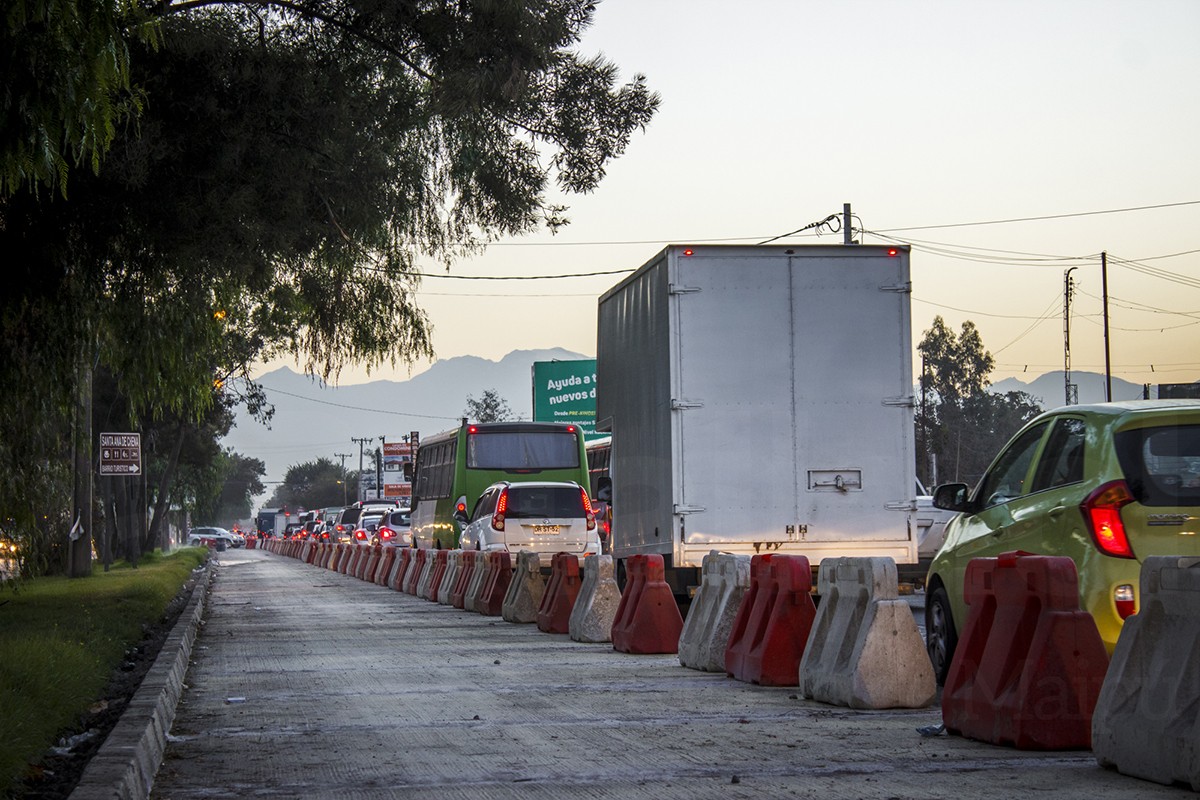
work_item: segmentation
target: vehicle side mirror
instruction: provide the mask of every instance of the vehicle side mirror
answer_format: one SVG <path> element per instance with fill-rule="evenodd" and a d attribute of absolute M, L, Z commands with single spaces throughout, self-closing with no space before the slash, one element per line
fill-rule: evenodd
<path fill-rule="evenodd" d="M 612 481 L 610 477 L 600 477 L 597 482 L 596 500 L 607 503 L 612 503 Z"/>
<path fill-rule="evenodd" d="M 966 512 L 971 511 L 971 507 L 969 495 L 969 487 L 964 483 L 951 483 L 937 486 L 934 491 L 933 498 L 934 507 L 945 510 L 960 512 Z"/>

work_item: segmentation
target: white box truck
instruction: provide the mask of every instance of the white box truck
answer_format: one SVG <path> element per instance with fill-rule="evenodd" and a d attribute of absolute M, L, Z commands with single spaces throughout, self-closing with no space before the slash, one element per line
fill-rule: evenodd
<path fill-rule="evenodd" d="M 597 429 L 611 433 L 612 552 L 619 560 L 638 553 L 662 553 L 673 590 L 680 596 L 697 584 L 703 557 L 712 550 L 749 555 L 774 552 L 807 556 L 815 570 L 822 558 L 837 556 L 888 556 L 900 564 L 916 564 L 914 412 L 908 247 L 859 245 L 797 246 L 669 246 L 599 299 L 597 357 Z"/>

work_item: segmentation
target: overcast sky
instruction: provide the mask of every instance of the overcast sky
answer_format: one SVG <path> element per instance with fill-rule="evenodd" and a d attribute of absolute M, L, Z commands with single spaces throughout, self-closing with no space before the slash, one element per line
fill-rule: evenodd
<path fill-rule="evenodd" d="M 913 243 L 913 339 L 940 313 L 953 328 L 973 319 L 997 362 L 993 381 L 1063 368 L 1063 269 L 1078 266 L 1071 348 L 1073 369 L 1103 372 L 1100 251 L 1108 251 L 1113 374 L 1138 383 L 1200 380 L 1200 3 L 1195 0 L 854 1 L 603 0 L 580 48 L 585 55 L 601 52 L 618 64 L 625 80 L 640 71 L 662 96 L 661 110 L 592 195 L 568 198 L 572 224 L 561 232 L 505 241 L 453 269 L 455 275 L 540 275 L 637 268 L 668 243 L 755 242 L 800 228 L 851 204 L 863 228 Z M 505 282 L 426 279 L 418 296 L 435 324 L 434 341 L 439 358 L 470 354 L 495 360 L 513 350 L 558 346 L 594 355 L 596 299 L 621 276 Z M 340 383 L 409 376 L 402 368 L 343 372 Z M 1002 224 L 954 226 L 1034 217 L 1059 217 Z M 841 235 L 784 241 L 836 243 Z"/>

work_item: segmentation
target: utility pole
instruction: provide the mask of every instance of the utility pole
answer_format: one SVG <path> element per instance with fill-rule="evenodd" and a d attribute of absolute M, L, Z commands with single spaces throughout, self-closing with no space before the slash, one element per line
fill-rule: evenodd
<path fill-rule="evenodd" d="M 857 243 L 853 239 L 851 223 L 852 220 L 851 203 L 843 203 L 843 245 L 852 245 Z"/>
<path fill-rule="evenodd" d="M 347 505 L 347 477 L 344 465 L 346 459 L 352 456 L 352 453 L 334 453 L 335 457 L 341 458 L 341 473 L 343 489 L 343 506 Z"/>
<path fill-rule="evenodd" d="M 352 442 L 358 443 L 360 448 L 360 462 L 358 474 L 360 481 L 363 470 L 363 461 L 365 445 L 374 441 L 374 437 L 361 437 L 363 438 L 352 437 Z M 361 486 L 360 488 L 360 495 L 361 493 Z"/>
<path fill-rule="evenodd" d="M 1107 278 L 1107 251 L 1102 251 L 1101 255 L 1102 277 L 1103 311 L 1104 342 L 1105 354 L 1105 402 L 1111 402 L 1112 398 L 1111 363 L 1110 358 L 1109 315 L 1109 302 Z"/>
<path fill-rule="evenodd" d="M 1071 267 L 1064 272 L 1064 358 L 1065 404 L 1070 405 L 1078 403 L 1078 395 L 1071 381 L 1070 326 L 1071 304 L 1074 286 L 1071 274 L 1077 267 Z"/>
<path fill-rule="evenodd" d="M 383 470 L 384 448 L 386 444 L 386 437 L 380 434 L 379 439 L 381 443 L 376 460 L 376 493 L 377 499 L 384 500 Z"/>

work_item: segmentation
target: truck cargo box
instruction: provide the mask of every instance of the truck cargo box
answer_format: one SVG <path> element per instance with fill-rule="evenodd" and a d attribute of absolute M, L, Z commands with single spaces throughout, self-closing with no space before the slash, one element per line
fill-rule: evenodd
<path fill-rule="evenodd" d="M 916 563 L 914 435 L 909 260 L 908 248 L 859 245 L 809 246 L 669 246 L 600 298 L 598 312 L 597 427 L 612 434 L 611 456 L 613 553 L 620 559 L 636 553 L 662 553 L 670 567 L 698 567 L 709 550 L 750 554 L 772 552 L 807 555 L 813 565 L 830 556 L 890 556 L 899 563 Z"/>

